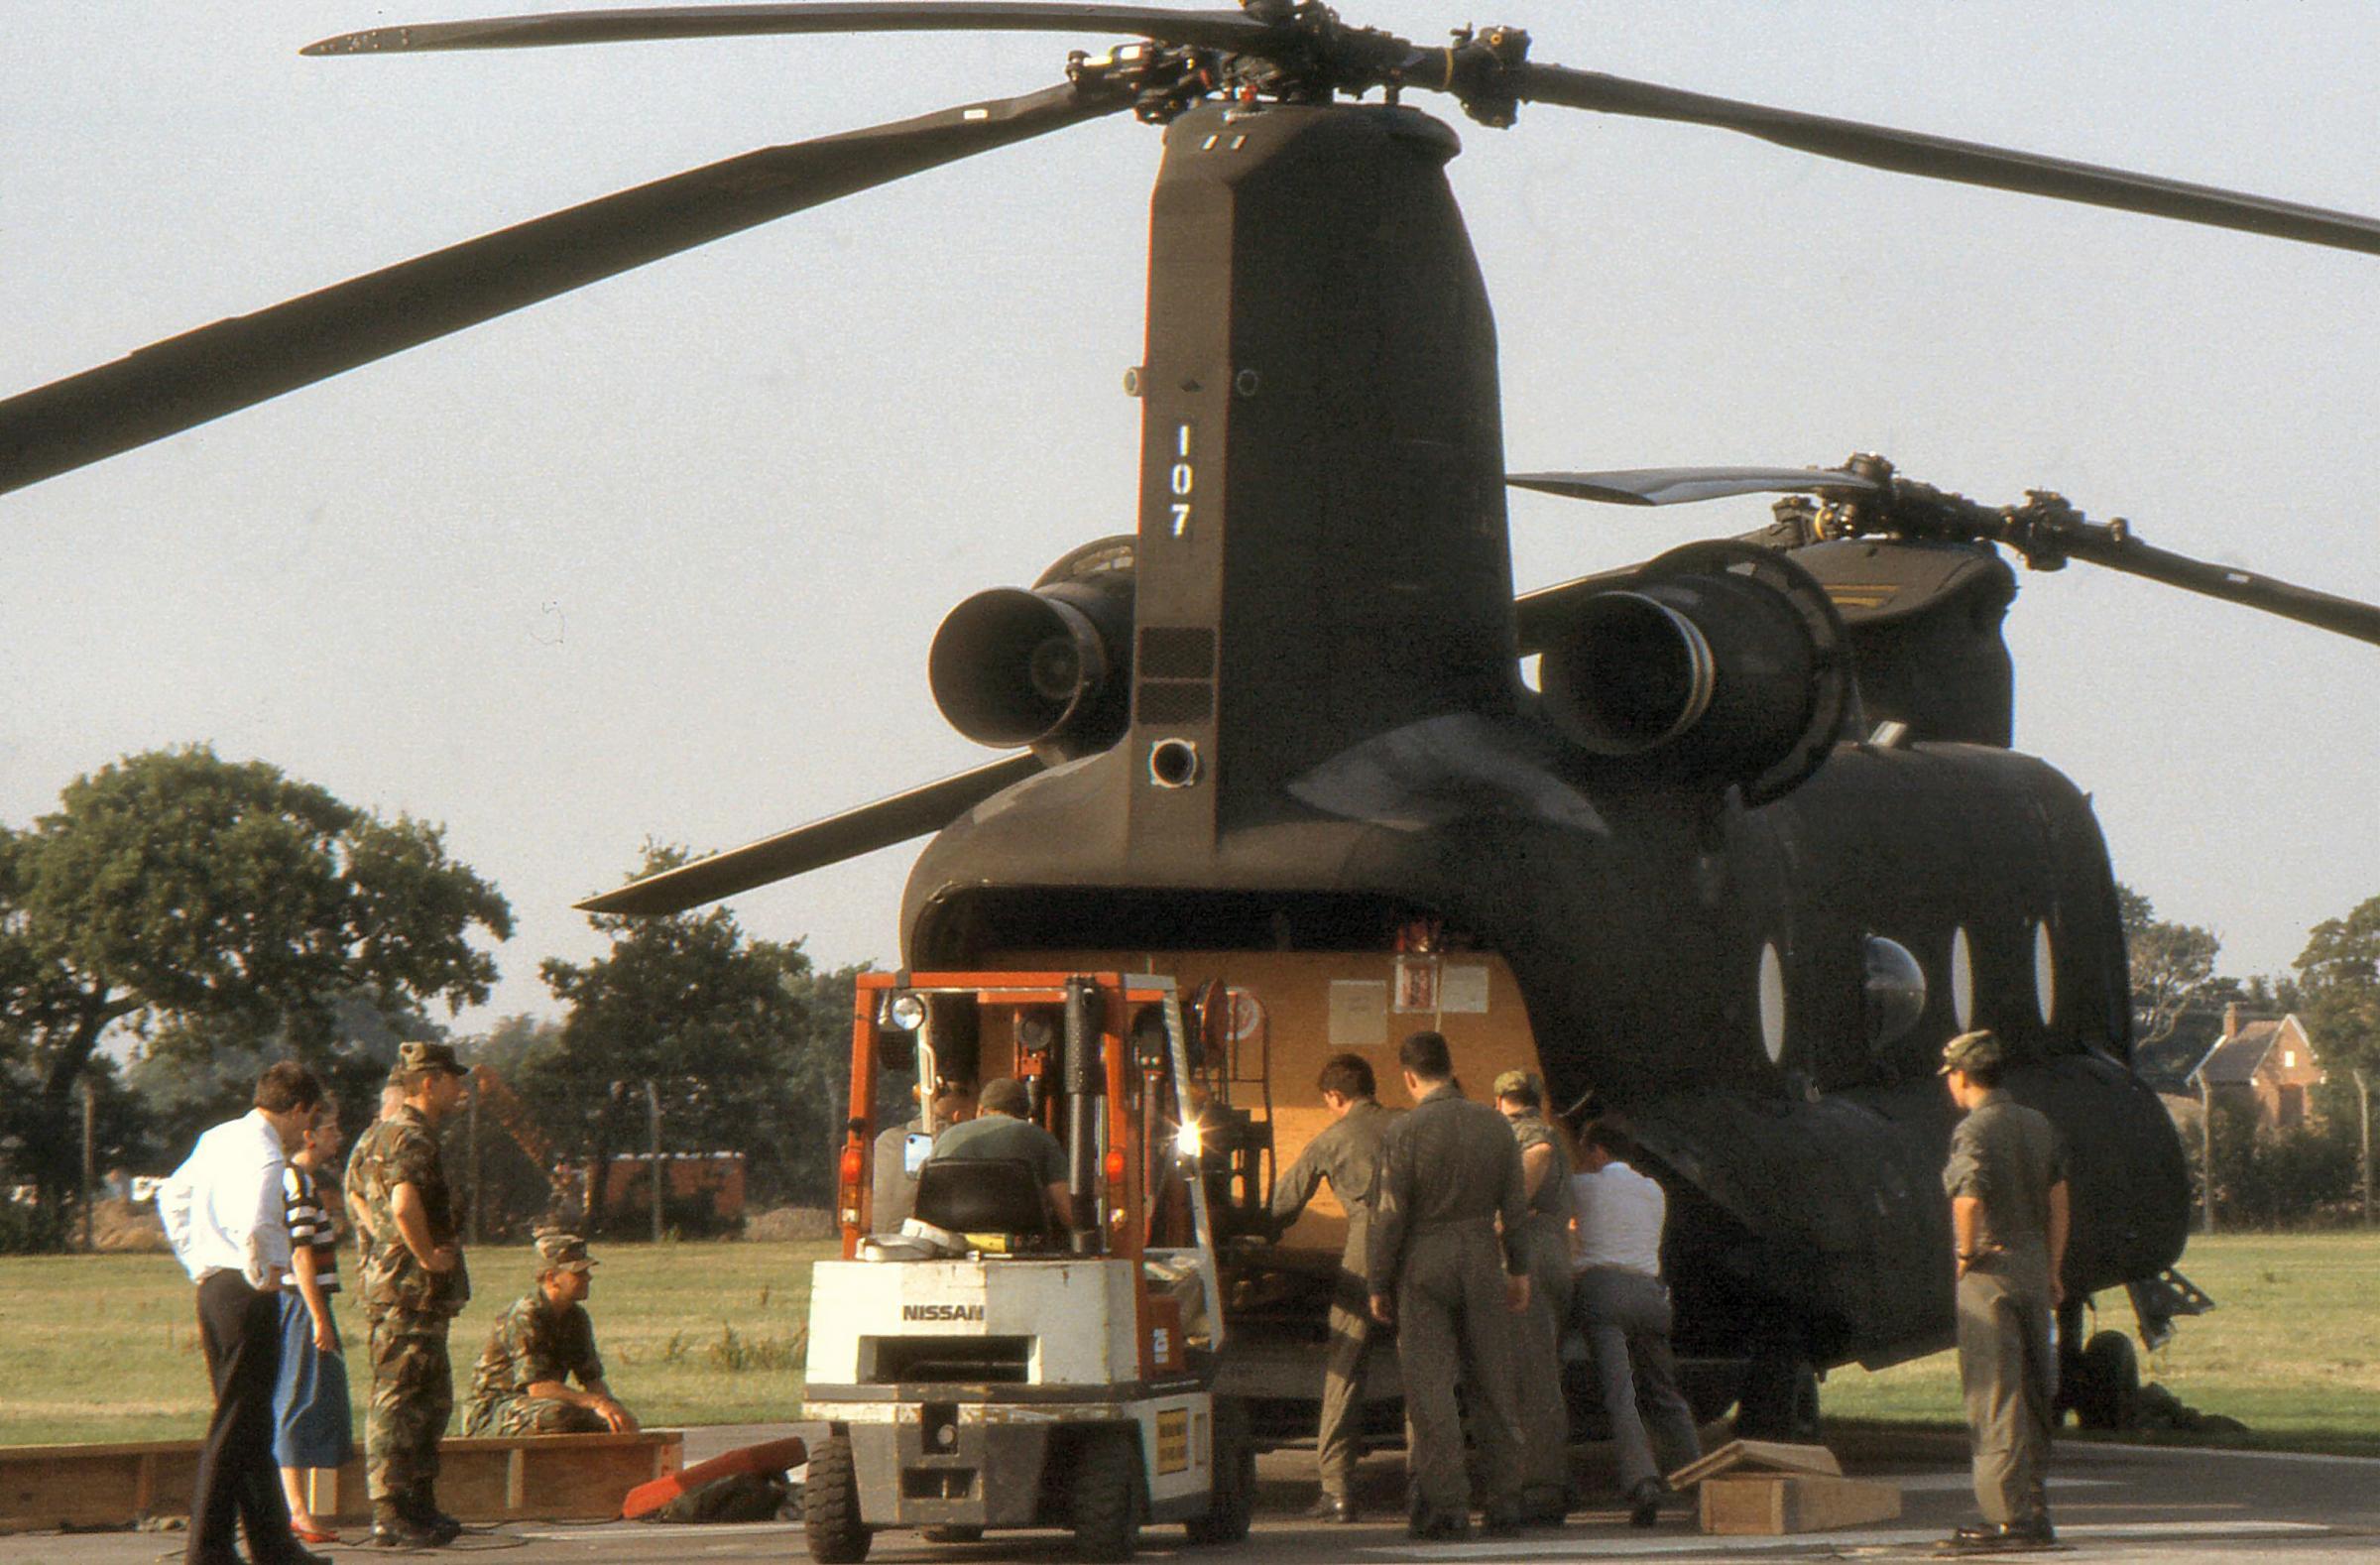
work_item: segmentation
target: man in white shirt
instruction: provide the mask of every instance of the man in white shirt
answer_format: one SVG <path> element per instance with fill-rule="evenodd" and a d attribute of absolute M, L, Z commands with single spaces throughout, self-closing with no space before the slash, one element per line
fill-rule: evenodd
<path fill-rule="evenodd" d="M 258 1080 L 252 1113 L 204 1132 L 186 1161 L 158 1189 L 157 1208 L 174 1252 L 197 1286 L 197 1322 L 216 1400 L 197 1465 L 185 1565 L 239 1565 L 234 1530 L 244 1530 L 253 1565 L 325 1565 L 296 1540 L 273 1454 L 274 1396 L 280 1349 L 279 1281 L 292 1263 L 283 1202 L 287 1153 L 303 1144 L 323 1097 L 319 1082 L 304 1066 L 286 1060 L 269 1067 Z"/>
<path fill-rule="evenodd" d="M 1671 1347 L 1672 1305 L 1660 1272 L 1660 1243 L 1666 1216 L 1666 1196 L 1659 1183 L 1633 1169 L 1626 1160 L 1634 1148 L 1623 1131 L 1605 1120 L 1589 1126 L 1582 1139 L 1581 1170 L 1572 1181 L 1574 1211 L 1581 1241 L 1573 1299 L 1573 1321 L 1585 1335 L 1620 1461 L 1621 1485 L 1634 1526 L 1652 1526 L 1667 1489 L 1660 1475 L 1701 1457 L 1693 1410 L 1679 1389 Z M 1655 1465 L 1654 1444 L 1660 1445 L 1669 1467 Z"/>

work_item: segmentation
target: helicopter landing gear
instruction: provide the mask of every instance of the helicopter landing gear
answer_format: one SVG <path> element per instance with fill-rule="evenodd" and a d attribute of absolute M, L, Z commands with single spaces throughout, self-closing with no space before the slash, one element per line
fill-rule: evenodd
<path fill-rule="evenodd" d="M 2132 1427 L 2137 1421 L 2141 1382 L 2138 1356 L 2130 1337 L 2118 1330 L 2099 1330 L 2084 1337 L 2086 1300 L 2075 1298 L 2057 1312 L 2057 1339 L 2059 1344 L 2058 1390 L 2053 1409 L 2060 1413 L 2071 1408 L 2083 1429 L 2117 1430 Z"/>
<path fill-rule="evenodd" d="M 2081 1351 L 2061 1365 L 2060 1406 L 2072 1407 L 2082 1428 L 2116 1431 L 2134 1426 L 2137 1420 L 2141 1384 L 2137 1354 L 2129 1337 L 2120 1331 L 2102 1330 L 2090 1336 Z"/>
<path fill-rule="evenodd" d="M 1733 1427 L 1738 1437 L 1799 1443 L 1817 1442 L 1820 1432 L 1819 1379 L 1815 1368 L 1806 1358 L 1756 1357 L 1744 1365 Z"/>

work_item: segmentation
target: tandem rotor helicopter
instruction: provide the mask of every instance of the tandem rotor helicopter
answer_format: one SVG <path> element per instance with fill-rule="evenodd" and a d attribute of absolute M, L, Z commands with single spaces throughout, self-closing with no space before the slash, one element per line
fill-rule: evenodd
<path fill-rule="evenodd" d="M 679 909 L 930 833 L 902 905 L 903 960 L 941 969 L 1125 967 L 1208 986 L 1226 1191 L 1246 1207 L 1321 1122 L 1295 1106 L 1324 1054 L 1437 1025 L 1475 1083 L 1511 1064 L 1541 1071 L 1557 1108 L 1593 1096 L 1629 1120 L 1669 1176 L 1681 1352 L 1714 1364 L 1752 1427 L 1788 1428 L 1808 1417 L 1813 1371 L 1928 1353 L 1951 1338 L 1947 1217 L 1935 1192 L 1949 1120 L 1929 1063 L 1951 1031 L 1991 1024 L 2021 1051 L 2015 1091 L 2062 1123 L 2076 1148 L 2071 1295 L 2129 1288 L 2151 1339 L 2196 1296 L 2177 1276 L 2190 1196 L 2165 1111 L 2129 1069 L 2128 988 L 2110 867 L 2087 799 L 2050 765 L 2012 750 L 2011 567 L 2096 563 L 2380 643 L 2380 610 L 2164 551 L 2048 494 L 1977 504 L 1859 454 L 1839 467 L 1507 473 L 1489 299 L 1444 172 L 1459 143 L 1437 108 L 1493 128 L 1564 108 L 1735 130 L 1810 156 L 2380 255 L 2380 221 L 2146 176 L 1717 98 L 1536 60 L 1522 30 L 1486 26 L 1420 45 L 1288 0 L 1220 8 L 893 1 L 606 11 L 378 29 L 311 46 L 330 56 L 811 32 L 996 30 L 1107 36 L 1044 90 L 750 154 L 544 217 L 178 338 L 0 403 L 0 489 L 25 486 L 722 235 L 1011 143 L 1128 112 L 1163 130 L 1151 215 L 1137 531 L 1077 541 L 1030 588 L 991 588 L 958 605 L 933 642 L 927 674 L 945 716 L 1004 759 L 595 899 L 601 911 Z M 1514 597 L 1505 486 L 1635 507 L 1765 492 L 1783 496 L 1770 528 Z M 1289 1341 L 1321 1321 L 1296 1261 L 1336 1252 L 1327 1214 L 1246 1260 L 1239 1302 Z M 2099 1347 L 2070 1366 L 2080 1399 L 2103 1401 L 2122 1355 Z"/>

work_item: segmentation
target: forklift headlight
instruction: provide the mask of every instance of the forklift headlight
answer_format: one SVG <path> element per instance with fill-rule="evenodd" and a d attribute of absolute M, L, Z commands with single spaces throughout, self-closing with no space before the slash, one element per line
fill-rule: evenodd
<path fill-rule="evenodd" d="M 1019 1012 L 1015 1023 L 1015 1034 L 1018 1047 L 1029 1053 L 1044 1053 L 1054 1045 L 1060 1034 L 1059 1018 L 1048 1008 L 1037 1007 Z"/>
<path fill-rule="evenodd" d="M 1194 1119 L 1181 1125 L 1176 1137 L 1177 1151 L 1183 1158 L 1193 1160 L 1200 1158 L 1203 1152 L 1203 1136 L 1199 1122 Z"/>
<path fill-rule="evenodd" d="M 923 1027 L 927 1020 L 928 1010 L 925 999 L 916 993 L 904 991 L 894 995 L 888 1004 L 886 1014 L 888 1022 L 892 1026 L 904 1031 L 915 1031 Z"/>

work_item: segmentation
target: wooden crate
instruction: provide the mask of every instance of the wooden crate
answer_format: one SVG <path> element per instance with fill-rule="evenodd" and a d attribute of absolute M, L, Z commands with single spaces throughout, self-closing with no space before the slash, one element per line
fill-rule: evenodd
<path fill-rule="evenodd" d="M 1826 1531 L 1895 1518 L 1901 1514 L 1901 1491 L 1892 1484 L 1813 1474 L 1739 1473 L 1703 1480 L 1699 1491 L 1701 1526 L 1705 1533 L 1740 1535 L 1774 1535 Z"/>
<path fill-rule="evenodd" d="M 469 1522 L 524 1519 L 601 1519 L 616 1516 L 629 1489 L 678 1470 L 682 1461 L 682 1430 L 647 1430 L 640 1433 L 449 1438 L 441 1442 L 437 1497 L 441 1507 Z M 73 1526 L 122 1526 L 150 1517 L 187 1514 L 200 1443 L 194 1440 L 115 1444 L 0 1447 L 0 1534 Z M 337 1471 L 317 1470 L 309 1474 L 309 1505 L 317 1516 L 344 1524 L 370 1519 L 361 1455 Z"/>

